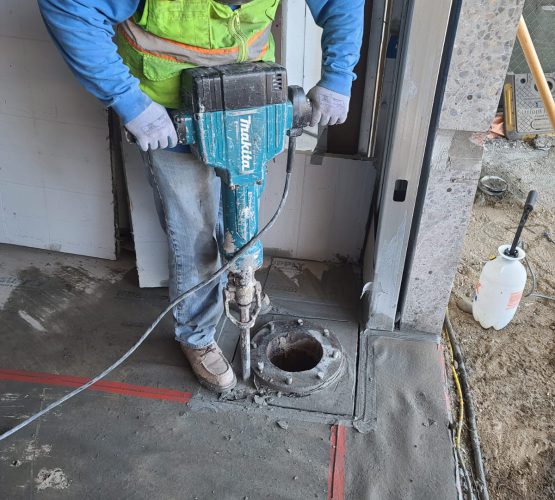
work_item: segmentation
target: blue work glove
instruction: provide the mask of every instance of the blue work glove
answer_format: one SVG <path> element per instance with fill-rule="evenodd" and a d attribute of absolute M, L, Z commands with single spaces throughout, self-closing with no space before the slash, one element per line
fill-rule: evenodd
<path fill-rule="evenodd" d="M 348 114 L 350 97 L 341 94 L 317 85 L 310 90 L 307 95 L 308 99 L 312 102 L 312 117 L 310 126 L 314 126 L 318 124 L 323 126 L 341 124 L 345 122 Z"/>
<path fill-rule="evenodd" d="M 143 151 L 168 148 L 177 146 L 177 134 L 174 125 L 165 108 L 158 103 L 152 102 L 147 108 L 136 117 L 124 125 L 127 130 L 135 139 L 139 146 Z"/>

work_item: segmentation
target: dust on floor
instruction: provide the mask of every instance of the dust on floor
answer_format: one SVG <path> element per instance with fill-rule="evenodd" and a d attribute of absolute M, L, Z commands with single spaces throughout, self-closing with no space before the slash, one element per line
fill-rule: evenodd
<path fill-rule="evenodd" d="M 499 175 L 509 182 L 509 191 L 502 200 L 493 200 L 478 192 L 469 228 L 465 238 L 463 254 L 456 273 L 450 307 L 451 318 L 464 354 L 477 411 L 478 425 L 488 477 L 490 497 L 496 499 L 554 499 L 555 493 L 555 302 L 531 297 L 523 299 L 512 323 L 500 331 L 482 329 L 471 316 L 457 307 L 457 302 L 470 297 L 484 263 L 497 254 L 497 247 L 512 240 L 528 190 L 537 189 L 539 200 L 522 236 L 528 260 L 537 276 L 537 288 L 540 293 L 555 297 L 555 244 L 545 234 L 555 240 L 555 147 L 549 143 L 541 148 L 524 143 L 498 139 L 486 145 L 482 175 Z"/>

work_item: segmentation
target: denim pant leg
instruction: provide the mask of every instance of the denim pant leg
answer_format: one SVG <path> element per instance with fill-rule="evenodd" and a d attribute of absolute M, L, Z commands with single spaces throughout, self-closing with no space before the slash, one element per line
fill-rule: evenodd
<path fill-rule="evenodd" d="M 220 205 L 220 181 L 213 168 L 207 166 L 190 154 L 173 152 L 165 150 L 156 150 L 143 154 L 149 173 L 149 180 L 153 188 L 156 205 L 162 226 L 168 236 L 169 250 L 169 291 L 171 300 L 212 274 L 220 265 L 218 246 L 222 236 Z M 216 326 L 223 310 L 222 297 L 222 287 L 225 283 L 225 278 L 209 284 L 181 302 L 173 311 L 175 322 L 176 339 L 188 347 L 201 348 L 213 342 Z"/>

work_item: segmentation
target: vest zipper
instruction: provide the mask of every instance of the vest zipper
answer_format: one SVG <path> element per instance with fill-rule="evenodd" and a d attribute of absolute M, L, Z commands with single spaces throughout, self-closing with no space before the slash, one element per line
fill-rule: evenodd
<path fill-rule="evenodd" d="M 229 23 L 229 28 L 233 36 L 235 37 L 239 44 L 239 53 L 237 58 L 237 62 L 243 62 L 247 61 L 248 57 L 247 48 L 247 39 L 241 31 L 239 15 L 238 11 L 234 11 Z"/>

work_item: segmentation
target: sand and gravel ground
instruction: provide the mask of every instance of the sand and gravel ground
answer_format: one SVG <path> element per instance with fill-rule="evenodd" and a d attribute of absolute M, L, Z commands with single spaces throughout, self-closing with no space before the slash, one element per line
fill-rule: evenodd
<path fill-rule="evenodd" d="M 477 410 L 478 424 L 488 478 L 491 499 L 555 499 L 555 302 L 533 297 L 523 299 L 513 321 L 502 331 L 485 330 L 457 305 L 462 300 L 469 299 L 484 263 L 497 253 L 497 246 L 511 241 L 522 211 L 523 203 L 529 190 L 537 189 L 539 200 L 522 235 L 529 262 L 536 274 L 538 292 L 555 297 L 555 243 L 548 238 L 555 240 L 555 146 L 553 141 L 546 141 L 538 147 L 524 143 L 497 139 L 486 144 L 482 175 L 499 175 L 509 182 L 509 191 L 501 200 L 493 199 L 478 192 L 453 287 L 450 314 L 464 354 Z"/>

